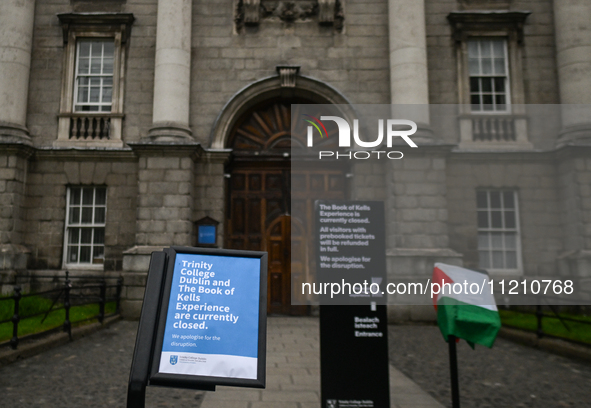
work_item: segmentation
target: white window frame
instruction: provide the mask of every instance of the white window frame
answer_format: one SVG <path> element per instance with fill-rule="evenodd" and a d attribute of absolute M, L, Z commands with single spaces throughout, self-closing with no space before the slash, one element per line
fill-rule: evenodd
<path fill-rule="evenodd" d="M 507 189 L 478 189 L 476 194 L 481 193 L 486 193 L 487 201 L 487 208 L 479 208 L 477 199 L 477 229 L 478 233 L 477 240 L 477 246 L 479 265 L 481 267 L 480 251 L 487 251 L 489 255 L 489 267 L 485 269 L 494 276 L 523 276 L 522 253 L 521 242 L 520 219 L 518 193 L 516 189 L 505 188 Z M 505 244 L 507 234 L 515 234 L 516 268 L 496 268 L 492 267 L 492 255 L 493 249 L 500 250 L 503 254 L 503 261 L 506 265 L 506 253 L 514 248 L 507 248 Z M 505 208 L 503 194 L 512 192 L 514 205 L 513 211 L 515 214 L 515 228 L 510 228 L 505 227 L 505 213 L 512 209 Z M 496 210 L 501 211 L 501 216 L 502 224 L 501 228 L 492 228 L 492 212 Z M 493 192 L 501 194 L 501 207 L 492 209 L 490 195 Z M 502 248 L 493 248 L 491 237 L 491 233 L 500 233 L 502 237 Z M 480 227 L 478 219 L 479 213 L 486 210 L 488 227 Z M 480 238 L 481 234 L 488 234 L 488 247 L 480 247 Z"/>
<path fill-rule="evenodd" d="M 115 67 L 114 63 L 115 55 L 115 44 L 114 40 L 104 39 L 99 40 L 88 38 L 78 38 L 76 46 L 74 87 L 73 96 L 73 112 L 83 112 L 88 113 L 93 112 L 105 114 L 104 113 L 111 113 L 113 105 L 112 90 L 111 91 L 111 101 L 107 102 L 103 102 L 103 90 L 107 87 L 104 85 L 105 79 L 111 79 L 111 89 L 113 89 L 113 82 Z M 80 74 L 81 46 L 84 43 L 90 43 L 90 50 L 89 59 L 92 60 L 92 48 L 98 44 L 102 44 L 100 59 L 101 73 L 90 73 L 91 65 L 89 60 L 89 73 Z M 99 102 L 92 102 L 88 101 L 82 102 L 78 101 L 81 78 L 86 78 L 90 81 L 92 79 L 100 79 L 99 92 Z M 113 70 L 110 74 L 104 73 L 105 61 L 105 49 L 104 44 L 109 43 L 110 41 L 113 45 Z M 91 110 L 87 111 L 79 108 L 84 106 L 91 107 L 97 107 L 97 111 Z M 108 107 L 108 110 L 103 110 L 103 107 Z M 90 100 L 90 91 L 87 96 Z M 90 89 L 90 83 L 88 87 Z"/>
<path fill-rule="evenodd" d="M 77 185 L 75 186 L 68 186 L 66 197 L 66 210 L 64 236 L 63 251 L 63 267 L 69 269 L 81 269 L 104 270 L 105 241 L 102 244 L 103 250 L 102 257 L 94 258 L 95 237 L 96 229 L 103 228 L 103 242 L 105 238 L 107 213 L 107 187 L 95 185 Z M 92 215 L 91 216 L 92 222 L 88 223 L 82 223 L 82 211 L 83 207 L 88 207 L 82 204 L 84 189 L 93 189 Z M 68 257 L 72 230 L 75 228 L 79 230 L 78 240 L 75 246 L 78 246 L 77 261 L 72 263 Z M 81 229 L 92 229 L 91 242 L 87 245 L 82 245 L 81 240 Z M 90 262 L 80 262 L 80 248 L 83 246 L 90 246 Z M 96 205 L 96 191 L 100 188 L 105 190 L 105 203 Z M 80 189 L 80 200 L 79 204 L 71 205 L 71 195 L 73 189 Z M 95 222 L 95 218 L 96 208 L 104 208 L 104 222 L 100 223 Z M 80 208 L 78 216 L 78 222 L 71 221 L 71 209 L 74 207 Z M 94 262 L 95 259 L 101 259 L 103 262 Z"/>
<path fill-rule="evenodd" d="M 526 11 L 500 10 L 463 10 L 451 12 L 447 17 L 453 29 L 453 38 L 455 42 L 458 79 L 459 125 L 459 148 L 473 150 L 492 150 L 500 148 L 514 150 L 530 150 L 534 147 L 529 141 L 525 102 L 524 70 L 522 60 L 524 41 L 523 27 L 530 12 Z M 506 100 L 508 109 L 504 111 L 472 111 L 468 51 L 468 41 L 474 38 L 506 38 L 507 96 Z M 487 129 L 483 134 L 482 129 Z"/>
<path fill-rule="evenodd" d="M 133 15 L 128 13 L 68 13 L 58 15 L 63 29 L 63 36 L 65 49 L 60 110 L 58 117 L 58 136 L 53 145 L 57 147 L 123 147 L 122 135 L 123 111 L 123 105 L 125 86 L 125 66 L 128 40 L 131 30 L 131 25 L 134 20 Z M 75 101 L 77 97 L 77 68 L 79 43 L 86 40 L 109 41 L 114 42 L 113 79 L 110 111 L 85 111 L 75 110 Z M 75 127 L 89 129 L 108 129 L 108 137 L 89 136 L 89 132 L 71 132 Z M 82 133 L 74 137 L 72 133 Z"/>
<path fill-rule="evenodd" d="M 476 37 L 469 37 L 467 41 L 468 57 L 468 65 L 467 69 L 468 75 L 468 90 L 470 97 L 470 109 L 473 114 L 488 114 L 511 113 L 511 87 L 509 66 L 508 41 L 506 37 L 499 37 L 480 36 Z M 478 78 L 479 80 L 483 78 L 500 78 L 504 78 L 505 109 L 496 109 L 495 92 L 491 90 L 493 97 L 493 109 L 489 110 L 482 109 L 484 105 L 482 102 L 484 94 L 489 94 L 482 91 L 482 81 L 480 87 L 481 89 L 479 93 L 480 99 L 480 110 L 473 110 L 472 97 L 473 93 L 471 87 L 472 78 Z M 499 75 L 495 73 L 487 74 L 482 74 L 482 42 L 487 41 L 491 41 L 499 40 L 503 42 L 504 75 Z M 470 73 L 469 62 L 470 57 L 469 52 L 469 45 L 471 41 L 477 44 L 479 53 L 478 57 L 480 72 L 477 76 Z M 492 63 L 492 68 L 494 72 L 494 63 Z M 491 84 L 494 88 L 494 79 Z"/>

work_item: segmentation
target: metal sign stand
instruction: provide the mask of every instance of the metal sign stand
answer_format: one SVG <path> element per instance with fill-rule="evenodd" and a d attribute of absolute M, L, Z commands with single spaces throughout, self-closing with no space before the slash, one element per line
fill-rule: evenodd
<path fill-rule="evenodd" d="M 458 375 L 457 357 L 456 346 L 456 336 L 450 334 L 448 337 L 449 352 L 450 366 L 451 387 L 452 399 L 452 408 L 460 408 L 459 384 Z"/>

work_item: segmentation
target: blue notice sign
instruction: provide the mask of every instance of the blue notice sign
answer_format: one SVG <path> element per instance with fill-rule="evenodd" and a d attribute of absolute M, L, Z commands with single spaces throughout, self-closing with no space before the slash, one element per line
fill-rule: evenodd
<path fill-rule="evenodd" d="M 259 337 L 259 321 L 261 260 L 259 258 L 177 253 L 175 262 L 159 366 L 160 373 L 248 379 L 257 379 Z"/>
<path fill-rule="evenodd" d="M 198 225 L 198 244 L 216 244 L 216 227 L 213 225 Z"/>

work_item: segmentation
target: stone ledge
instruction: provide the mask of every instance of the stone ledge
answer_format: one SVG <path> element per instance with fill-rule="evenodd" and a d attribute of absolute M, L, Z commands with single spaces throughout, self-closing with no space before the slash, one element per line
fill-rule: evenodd
<path fill-rule="evenodd" d="M 535 333 L 507 327 L 502 327 L 499 333 L 499 336 L 505 339 L 513 341 L 517 343 L 536 348 L 555 354 L 574 359 L 591 362 L 591 346 L 587 347 L 575 344 L 562 340 L 550 338 L 543 338 L 539 339 Z"/>
<path fill-rule="evenodd" d="M 34 356 L 50 349 L 70 342 L 67 333 L 56 333 L 40 339 L 23 340 L 21 346 L 16 350 L 0 351 L 0 367 L 4 366 L 19 360 Z M 72 329 L 72 341 L 82 338 L 110 325 L 115 322 L 121 319 L 121 315 L 117 315 L 105 319 L 103 324 L 95 323 L 75 328 Z"/>

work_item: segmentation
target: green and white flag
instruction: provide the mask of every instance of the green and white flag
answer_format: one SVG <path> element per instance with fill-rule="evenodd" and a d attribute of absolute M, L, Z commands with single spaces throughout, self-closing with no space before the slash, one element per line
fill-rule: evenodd
<path fill-rule="evenodd" d="M 437 319 L 439 327 L 446 341 L 449 335 L 453 335 L 458 338 L 465 339 L 473 348 L 476 343 L 492 348 L 501 324 L 494 297 L 491 292 L 490 280 L 488 274 L 471 270 L 456 266 L 439 263 L 435 263 L 432 280 L 433 284 L 439 284 L 440 291 L 432 297 L 437 313 Z"/>

